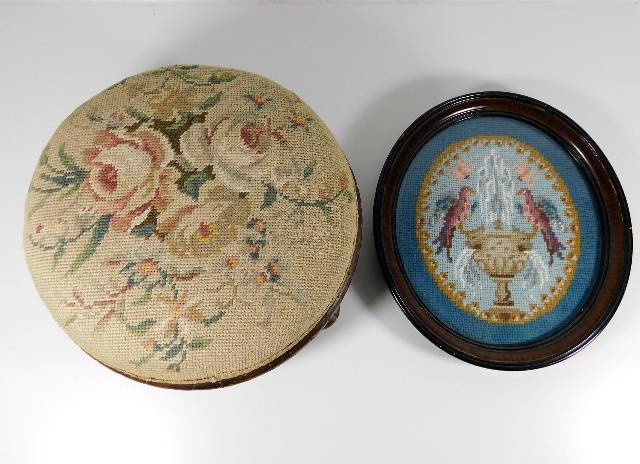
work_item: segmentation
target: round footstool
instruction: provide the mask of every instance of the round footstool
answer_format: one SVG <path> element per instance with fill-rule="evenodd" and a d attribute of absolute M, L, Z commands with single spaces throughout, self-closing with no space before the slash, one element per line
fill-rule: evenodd
<path fill-rule="evenodd" d="M 170 66 L 126 78 L 81 105 L 59 127 L 40 156 L 26 201 L 24 240 L 26 256 L 38 290 L 56 320 L 85 352 L 111 369 L 141 382 L 171 388 L 211 388 L 237 383 L 269 370 L 288 358 L 335 318 L 355 265 L 360 241 L 360 209 L 356 184 L 348 162 L 330 131 L 313 111 L 294 94 L 266 78 L 243 71 L 204 66 Z"/>

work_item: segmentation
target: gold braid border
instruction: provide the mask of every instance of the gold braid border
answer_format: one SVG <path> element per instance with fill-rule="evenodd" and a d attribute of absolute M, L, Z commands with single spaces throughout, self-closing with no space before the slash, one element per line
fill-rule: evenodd
<path fill-rule="evenodd" d="M 579 215 L 566 185 L 551 163 L 547 161 L 541 153 L 533 147 L 509 136 L 480 135 L 464 139 L 449 146 L 437 157 L 423 181 L 416 207 L 416 232 L 419 245 L 425 264 L 438 286 L 448 298 L 465 311 L 481 319 L 492 323 L 513 324 L 523 324 L 534 320 L 551 311 L 565 295 L 575 275 L 580 254 L 581 234 L 579 223 Z M 424 218 L 429 206 L 427 199 L 431 192 L 431 188 L 439 183 L 436 176 L 443 176 L 445 169 L 460 158 L 459 151 L 468 152 L 472 147 L 487 146 L 493 142 L 498 146 L 506 145 L 514 147 L 518 156 L 528 156 L 527 161 L 535 164 L 544 174 L 546 179 L 554 179 L 553 189 L 560 192 L 562 201 L 566 205 L 565 214 L 569 220 L 569 227 L 574 236 L 566 242 L 570 249 L 565 257 L 564 276 L 556 278 L 555 284 L 545 293 L 540 296 L 544 305 L 530 304 L 530 311 L 522 318 L 508 322 L 491 319 L 480 313 L 479 303 L 475 301 L 465 304 L 466 291 L 456 289 L 456 283 L 448 281 L 448 272 L 439 273 L 437 260 L 432 257 L 431 236 L 425 229 Z"/>

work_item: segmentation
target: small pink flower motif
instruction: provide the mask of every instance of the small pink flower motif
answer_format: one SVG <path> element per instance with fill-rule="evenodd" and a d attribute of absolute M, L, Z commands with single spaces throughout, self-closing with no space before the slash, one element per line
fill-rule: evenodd
<path fill-rule="evenodd" d="M 473 164 L 461 159 L 450 171 L 450 175 L 454 177 L 456 181 L 460 182 L 465 179 L 469 178 L 470 174 L 475 168 Z"/>
<path fill-rule="evenodd" d="M 520 181 L 528 183 L 531 187 L 535 183 L 538 173 L 530 168 L 526 163 L 520 163 L 514 167 L 517 177 Z"/>

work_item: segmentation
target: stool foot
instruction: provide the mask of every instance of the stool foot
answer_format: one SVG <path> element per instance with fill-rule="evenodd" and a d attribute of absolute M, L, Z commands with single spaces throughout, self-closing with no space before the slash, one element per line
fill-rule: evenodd
<path fill-rule="evenodd" d="M 331 317 L 323 328 L 324 329 L 326 329 L 332 326 L 338 318 L 340 313 L 340 306 L 338 306 Z"/>

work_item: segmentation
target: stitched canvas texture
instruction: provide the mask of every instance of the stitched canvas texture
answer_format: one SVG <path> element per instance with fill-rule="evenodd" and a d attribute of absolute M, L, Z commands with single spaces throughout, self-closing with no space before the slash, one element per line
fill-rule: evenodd
<path fill-rule="evenodd" d="M 581 170 L 564 148 L 543 132 L 522 122 L 506 118 L 482 117 L 460 123 L 445 130 L 428 142 L 416 156 L 403 182 L 397 209 L 397 235 L 402 257 L 412 284 L 416 288 L 427 308 L 455 330 L 476 341 L 500 345 L 529 343 L 553 334 L 578 314 L 596 279 L 600 252 L 600 220 L 599 209 L 589 185 Z"/>
<path fill-rule="evenodd" d="M 304 338 L 323 318 L 345 280 L 356 246 L 359 221 L 355 182 L 346 158 L 329 130 L 312 110 L 294 94 L 262 76 L 236 70 L 203 66 L 170 66 L 128 77 L 81 105 L 59 127 L 40 156 L 26 200 L 24 239 L 26 256 L 39 293 L 57 321 L 81 348 L 106 365 L 136 378 L 171 384 L 187 384 L 219 381 L 245 374 L 268 364 Z"/>

